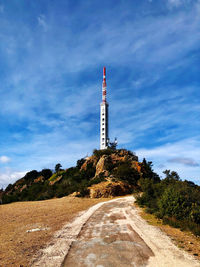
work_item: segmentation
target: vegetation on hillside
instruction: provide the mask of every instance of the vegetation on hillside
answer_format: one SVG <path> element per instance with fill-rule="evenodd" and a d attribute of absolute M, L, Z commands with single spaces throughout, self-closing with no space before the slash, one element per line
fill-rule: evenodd
<path fill-rule="evenodd" d="M 142 162 L 138 162 L 138 157 L 133 153 L 124 149 L 114 150 L 110 148 L 105 150 L 94 150 L 92 156 L 78 160 L 76 166 L 64 170 L 60 163 L 56 164 L 55 170 L 45 169 L 39 172 L 35 170 L 28 172 L 24 177 L 20 179 L 12 185 L 8 185 L 4 192 L 1 192 L 2 203 L 4 204 L 16 201 L 25 201 L 42 200 L 57 197 L 63 197 L 78 191 L 77 196 L 87 196 L 92 195 L 97 197 L 118 195 L 133 192 L 143 192 L 137 197 L 137 201 L 140 206 L 145 207 L 147 212 L 152 213 L 163 220 L 163 222 L 182 229 L 186 229 L 190 230 L 197 235 L 200 235 L 200 187 L 189 181 L 181 181 L 179 176 L 176 172 L 168 170 L 164 171 L 165 177 L 163 180 L 153 171 L 152 162 L 147 162 L 144 158 Z M 101 183 L 99 186 L 95 185 Z"/>
<path fill-rule="evenodd" d="M 137 202 L 140 206 L 145 207 L 147 212 L 152 213 L 163 220 L 163 222 L 172 226 L 180 228 L 184 230 L 191 230 L 195 235 L 200 235 L 200 187 L 189 181 L 181 181 L 179 175 L 173 171 L 167 170 L 164 171 L 165 177 L 163 180 L 152 178 L 144 178 L 140 180 L 140 184 L 143 194 L 137 197 Z"/>
<path fill-rule="evenodd" d="M 93 154 L 91 157 L 78 160 L 76 166 L 64 170 L 60 163 L 56 164 L 55 170 L 45 169 L 39 172 L 35 170 L 28 172 L 24 177 L 20 179 L 12 185 L 11 184 L 6 188 L 2 198 L 3 204 L 18 201 L 28 201 L 49 199 L 49 198 L 66 196 L 75 192 L 79 192 L 78 196 L 85 196 L 89 194 L 89 190 L 88 187 L 106 180 L 108 176 L 112 178 L 113 181 L 123 181 L 133 186 L 137 186 L 137 182 L 141 176 L 137 170 L 133 168 L 131 164 L 134 160 L 139 160 L 132 152 L 124 150 L 114 150 L 109 148 L 105 150 L 94 150 Z M 98 162 L 102 159 L 103 166 L 100 166 L 101 169 L 97 175 L 97 168 Z"/>

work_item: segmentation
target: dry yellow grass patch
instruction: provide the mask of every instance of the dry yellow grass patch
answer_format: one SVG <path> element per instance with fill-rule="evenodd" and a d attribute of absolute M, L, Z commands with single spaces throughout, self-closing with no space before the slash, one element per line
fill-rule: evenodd
<path fill-rule="evenodd" d="M 169 236 L 179 248 L 181 248 L 185 250 L 190 254 L 194 256 L 195 256 L 196 259 L 200 260 L 200 237 L 198 237 L 194 235 L 190 232 L 182 231 L 180 229 L 176 228 L 174 228 L 168 225 L 164 225 L 162 222 L 162 220 L 156 218 L 154 215 L 146 213 L 144 210 L 140 208 L 140 213 L 141 217 L 147 221 L 150 224 L 157 226 Z"/>
<path fill-rule="evenodd" d="M 79 212 L 87 209 L 93 205 L 106 200 L 104 199 L 75 198 L 73 197 L 64 197 L 64 198 L 33 202 L 20 202 L 3 205 L 0 205 L 0 266 L 28 266 L 30 261 L 34 254 L 48 242 L 56 231 L 60 229 L 64 224 L 72 220 L 77 214 Z M 31 232 L 26 231 L 37 228 L 42 228 L 47 230 Z"/>

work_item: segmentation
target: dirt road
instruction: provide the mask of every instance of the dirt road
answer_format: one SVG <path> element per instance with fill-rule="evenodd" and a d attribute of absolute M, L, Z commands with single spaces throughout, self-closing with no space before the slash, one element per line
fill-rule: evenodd
<path fill-rule="evenodd" d="M 132 266 L 137 267 L 141 266 L 160 267 L 164 266 L 169 267 L 193 267 L 200 266 L 199 262 L 195 261 L 192 257 L 176 247 L 166 235 L 157 228 L 148 224 L 139 216 L 138 211 L 133 204 L 134 198 L 130 196 L 109 201 L 104 203 L 100 203 L 91 208 L 86 212 L 81 215 L 71 224 L 62 229 L 55 240 L 51 245 L 44 250 L 42 255 L 36 260 L 33 266 L 59 266 L 65 257 L 63 266 L 68 267 L 115 267 Z"/>

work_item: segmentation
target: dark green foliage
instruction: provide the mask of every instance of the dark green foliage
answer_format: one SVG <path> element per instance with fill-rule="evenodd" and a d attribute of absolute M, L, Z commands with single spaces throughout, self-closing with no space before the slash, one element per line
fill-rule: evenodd
<path fill-rule="evenodd" d="M 14 185 L 10 184 L 6 187 L 5 192 L 9 192 L 13 187 L 13 186 Z"/>
<path fill-rule="evenodd" d="M 61 169 L 62 165 L 59 163 L 55 165 L 55 172 L 57 173 L 62 170 Z"/>
<path fill-rule="evenodd" d="M 128 162 L 122 162 L 118 167 L 117 166 L 113 172 L 114 176 L 120 180 L 126 181 L 132 185 L 136 185 L 138 180 L 139 180 L 140 176 L 138 172 L 138 171 L 131 167 L 131 163 L 127 161 Z"/>
<path fill-rule="evenodd" d="M 153 213 L 158 217 L 163 219 L 163 222 L 171 225 L 175 227 L 180 227 L 181 229 L 185 229 L 190 230 L 194 233 L 200 235 L 200 191 L 199 187 L 187 181 L 181 181 L 177 173 L 169 170 L 163 172 L 167 176 L 162 181 L 158 182 L 152 178 L 150 179 L 144 178 L 140 180 L 141 187 L 143 192 L 142 196 L 137 198 L 137 202 L 142 206 L 146 206 L 148 212 Z"/>
<path fill-rule="evenodd" d="M 109 171 L 109 172 L 113 170 L 112 169 L 115 167 L 115 163 L 114 165 L 110 156 L 105 160 L 105 169 Z"/>
<path fill-rule="evenodd" d="M 94 177 L 96 170 L 96 169 L 93 165 L 93 163 L 89 163 L 87 166 L 86 170 L 81 170 L 80 173 L 82 179 L 84 179 L 89 180 L 90 178 Z"/>
<path fill-rule="evenodd" d="M 41 172 L 41 174 L 44 178 L 45 180 L 49 179 L 52 175 L 53 174 L 51 170 L 49 169 L 43 169 Z"/>
<path fill-rule="evenodd" d="M 145 178 L 152 179 L 156 182 L 159 182 L 160 180 L 159 176 L 157 176 L 159 175 L 155 173 L 152 168 L 153 165 L 151 161 L 147 162 L 145 158 L 144 158 L 142 163 L 141 166 L 142 177 L 145 179 Z"/>
<path fill-rule="evenodd" d="M 27 173 L 26 174 L 24 177 L 25 181 L 28 182 L 32 181 L 38 177 L 39 175 L 39 173 L 35 170 L 33 170 Z"/>
<path fill-rule="evenodd" d="M 116 150 L 109 148 L 101 150 L 94 149 L 93 151 L 93 155 L 96 156 L 97 159 L 100 159 L 101 156 L 106 155 L 110 155 L 116 151 Z"/>
<path fill-rule="evenodd" d="M 91 185 L 100 183 L 104 181 L 105 181 L 105 179 L 104 175 L 100 174 L 100 175 L 90 180 L 88 186 L 92 186 Z"/>
<path fill-rule="evenodd" d="M 80 169 L 82 165 L 83 165 L 86 160 L 83 158 L 79 160 L 78 159 L 76 167 L 79 169 Z"/>

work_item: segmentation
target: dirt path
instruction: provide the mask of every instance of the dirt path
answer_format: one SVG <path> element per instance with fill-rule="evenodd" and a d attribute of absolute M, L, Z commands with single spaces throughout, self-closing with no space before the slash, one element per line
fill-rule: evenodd
<path fill-rule="evenodd" d="M 195 261 L 192 257 L 176 247 L 166 235 L 157 228 L 148 224 L 138 215 L 138 211 L 133 205 L 133 197 L 124 197 L 95 205 L 76 219 L 71 225 L 67 225 L 57 236 L 57 241 L 53 242 L 51 246 L 47 247 L 42 256 L 35 262 L 34 266 L 59 266 L 64 258 L 63 266 L 68 267 L 94 267 L 115 267 L 132 266 L 137 267 L 141 266 L 163 267 L 161 266 L 172 267 L 193 267 L 200 266 L 199 262 Z M 59 238 L 63 241 L 59 243 Z"/>

